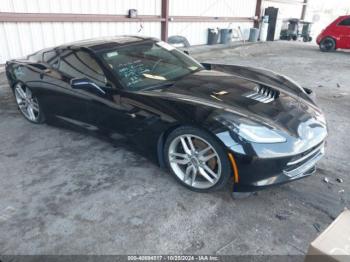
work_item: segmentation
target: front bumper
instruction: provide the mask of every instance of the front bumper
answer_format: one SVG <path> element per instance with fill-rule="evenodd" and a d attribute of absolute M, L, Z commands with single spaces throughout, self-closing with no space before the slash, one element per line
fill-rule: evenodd
<path fill-rule="evenodd" d="M 316 41 L 316 43 L 319 45 L 321 41 L 324 37 L 323 33 L 321 33 L 317 36 Z"/>
<path fill-rule="evenodd" d="M 238 181 L 235 181 L 234 186 L 234 192 L 251 192 L 260 190 L 268 187 L 282 184 L 300 179 L 312 175 L 316 169 L 316 164 L 323 156 L 325 152 L 325 142 L 321 141 L 320 143 L 305 150 L 300 153 L 287 155 L 276 157 L 268 157 L 266 158 L 255 154 L 254 146 L 250 144 L 244 151 L 248 153 L 242 154 L 242 150 L 241 145 L 236 145 L 229 147 L 229 151 L 234 156 L 238 171 Z M 269 145 L 265 145 L 265 150 L 270 152 Z"/>

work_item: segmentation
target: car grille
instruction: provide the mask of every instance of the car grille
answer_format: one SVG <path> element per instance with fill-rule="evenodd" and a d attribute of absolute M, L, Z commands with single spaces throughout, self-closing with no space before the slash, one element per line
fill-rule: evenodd
<path fill-rule="evenodd" d="M 280 93 L 278 92 L 280 91 L 275 90 L 270 87 L 262 85 L 258 85 L 255 89 L 254 91 L 244 94 L 245 97 L 264 103 L 268 103 L 277 99 Z"/>
<path fill-rule="evenodd" d="M 289 177 L 294 178 L 295 178 L 299 177 L 303 175 L 308 171 L 314 168 L 315 164 L 321 159 L 324 154 L 324 144 L 322 141 L 322 143 L 293 158 L 292 160 L 287 163 L 287 167 L 283 170 L 283 173 Z"/>

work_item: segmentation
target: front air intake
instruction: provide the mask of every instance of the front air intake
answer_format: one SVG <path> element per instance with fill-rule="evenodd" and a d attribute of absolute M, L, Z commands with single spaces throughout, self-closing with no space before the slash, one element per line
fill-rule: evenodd
<path fill-rule="evenodd" d="M 273 89 L 273 88 L 266 86 L 262 85 L 258 85 L 255 89 L 254 91 L 244 94 L 245 97 L 258 101 L 262 103 L 268 103 L 273 101 L 278 98 L 279 94 L 280 94 L 279 91 Z"/>

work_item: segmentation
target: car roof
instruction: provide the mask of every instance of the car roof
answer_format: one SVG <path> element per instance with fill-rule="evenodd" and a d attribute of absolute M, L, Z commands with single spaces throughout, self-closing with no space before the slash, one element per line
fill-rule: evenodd
<path fill-rule="evenodd" d="M 105 37 L 94 38 L 67 43 L 58 46 L 42 49 L 33 53 L 28 55 L 27 58 L 32 56 L 41 55 L 46 52 L 48 52 L 59 49 L 63 49 L 67 48 L 72 49 L 86 48 L 95 52 L 111 49 L 119 46 L 123 46 L 140 42 L 150 40 L 155 41 L 159 41 L 159 39 L 151 37 L 134 36 L 128 35 L 121 36 Z"/>
<path fill-rule="evenodd" d="M 94 51 L 98 51 L 111 48 L 111 47 L 122 46 L 131 44 L 144 41 L 147 40 L 158 40 L 158 39 L 150 37 L 132 36 L 125 35 L 123 36 L 118 36 L 98 38 L 87 39 L 64 44 L 57 47 L 57 48 L 61 49 L 62 48 L 86 48 L 90 49 Z"/>
<path fill-rule="evenodd" d="M 342 15 L 344 16 L 339 16 L 338 19 L 343 18 L 350 18 L 350 15 Z"/>

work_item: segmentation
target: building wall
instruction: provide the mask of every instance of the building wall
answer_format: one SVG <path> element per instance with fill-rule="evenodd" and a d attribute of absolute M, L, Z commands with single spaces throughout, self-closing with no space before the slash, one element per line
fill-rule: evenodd
<path fill-rule="evenodd" d="M 255 17 L 256 0 L 170 0 L 169 11 L 169 16 L 199 16 L 222 17 Z M 191 45 L 198 45 L 207 43 L 208 28 L 231 28 L 237 31 L 240 26 L 243 35 L 247 35 L 247 30 L 253 26 L 253 22 L 217 22 L 213 21 L 211 22 L 173 22 L 169 24 L 169 36 L 174 35 L 181 35 L 187 38 Z"/>
<path fill-rule="evenodd" d="M 350 1 L 338 0 L 326 1 L 328 0 L 309 0 L 309 3 L 306 14 L 306 20 L 314 23 L 311 28 L 311 34 L 315 40 L 317 36 L 326 27 L 337 18 L 342 15 L 350 15 Z"/>
<path fill-rule="evenodd" d="M 34 22 L 0 22 L 0 63 L 4 63 L 7 59 L 21 57 L 40 49 L 82 39 L 123 34 L 144 35 L 160 38 L 161 30 L 161 22 Z M 109 14 L 124 15 L 132 8 L 137 9 L 139 15 L 161 15 L 161 0 L 1 0 L 0 12 L 39 13 L 96 14 Z M 246 18 L 255 16 L 256 0 L 170 0 L 169 16 L 239 17 Z M 186 37 L 192 45 L 206 44 L 207 40 L 208 28 L 233 28 L 236 35 L 247 39 L 249 28 L 253 26 L 253 22 L 224 22 L 220 21 L 202 22 L 175 22 L 169 22 L 169 36 L 176 35 L 181 35 Z M 280 8 L 280 18 L 300 17 L 302 4 L 290 4 L 264 0 L 262 4 L 262 9 L 271 6 Z"/>
<path fill-rule="evenodd" d="M 169 11 L 169 16 L 202 16 L 241 17 L 251 17 L 255 15 L 256 0 L 170 0 Z"/>
<path fill-rule="evenodd" d="M 95 37 L 126 34 L 151 36 L 160 38 L 161 32 L 161 22 L 155 22 L 41 22 L 0 22 L 0 64 L 9 59 L 22 57 L 40 49 L 68 42 Z M 0 12 L 39 13 L 92 14 L 105 14 L 126 15 L 129 9 L 137 9 L 139 15 L 161 15 L 161 0 L 0 0 Z M 256 0 L 170 0 L 169 16 L 243 17 L 253 17 L 255 13 Z M 188 38 L 191 45 L 205 44 L 207 40 L 207 29 L 216 27 L 223 28 L 233 28 L 236 32 L 239 27 L 246 36 L 249 28 L 253 26 L 253 22 L 220 22 L 212 21 L 210 22 L 169 22 L 169 35 L 182 35 Z"/>
<path fill-rule="evenodd" d="M 290 3 L 275 2 L 273 1 L 266 0 L 262 2 L 262 14 L 264 14 L 264 9 L 268 7 L 274 7 L 279 9 L 279 18 L 284 19 L 292 18 L 296 18 L 300 19 L 303 5 L 300 3 L 295 3 L 295 1 Z M 300 0 L 298 1 L 302 2 L 304 1 Z"/>
<path fill-rule="evenodd" d="M 9 59 L 21 57 L 43 48 L 77 40 L 103 36 L 119 35 L 123 34 L 144 35 L 160 38 L 161 32 L 161 22 L 34 22 L 29 23 L 19 22 L 0 22 L 0 65 Z M 138 10 L 139 15 L 161 15 L 161 0 L 0 0 L 0 12 L 39 13 L 107 14 L 126 15 L 128 10 L 134 8 Z M 175 16 L 235 17 L 253 17 L 255 13 L 256 0 L 170 0 L 169 13 L 170 17 Z M 253 26 L 253 22 L 224 22 L 213 21 L 209 22 L 169 22 L 169 36 L 176 35 L 186 36 L 191 45 L 205 44 L 207 40 L 207 28 L 233 28 L 237 33 L 239 27 L 245 38 L 248 34 L 249 28 Z M 315 36 L 327 25 L 339 15 L 349 13 L 350 7 L 348 1 L 340 0 L 310 0 L 306 19 L 313 22 L 312 32 Z M 279 8 L 280 19 L 295 18 L 300 18 L 302 5 L 292 0 L 290 4 L 272 0 L 262 0 L 262 15 L 265 8 L 271 6 Z M 302 2 L 304 0 L 296 0 Z"/>
<path fill-rule="evenodd" d="M 127 34 L 160 37 L 161 26 L 159 22 L 145 22 L 141 23 L 137 22 L 29 22 L 0 22 L 0 64 L 9 59 L 21 57 L 43 48 L 57 45 L 68 42 L 95 37 Z M 0 0 L 0 12 L 37 13 L 63 13 L 86 14 L 110 14 L 123 15 L 127 14 L 128 10 L 133 8 L 138 10 L 139 15 L 161 15 L 161 0 Z"/>
<path fill-rule="evenodd" d="M 142 31 L 140 23 L 118 22 L 46 22 L 17 23 L 5 22 L 0 24 L 0 64 L 5 62 L 6 60 L 25 56 L 35 51 L 48 47 L 55 46 L 60 44 L 89 38 L 127 34 L 160 37 L 160 23 L 156 22 L 152 22 L 142 23 Z"/>
<path fill-rule="evenodd" d="M 169 36 L 175 35 L 179 35 L 184 36 L 189 40 L 190 45 L 202 45 L 207 43 L 208 33 L 208 28 L 228 28 L 233 29 L 234 33 L 237 37 L 236 39 L 239 40 L 243 39 L 246 40 L 249 35 L 249 28 L 253 27 L 253 22 L 189 22 L 191 23 L 183 22 L 175 22 L 169 24 Z"/>
<path fill-rule="evenodd" d="M 138 13 L 141 15 L 160 15 L 161 1 L 157 0 L 1 0 L 0 11 L 2 12 L 47 13 L 66 13 L 89 14 L 127 14 L 127 11 L 132 8 L 138 9 Z"/>

